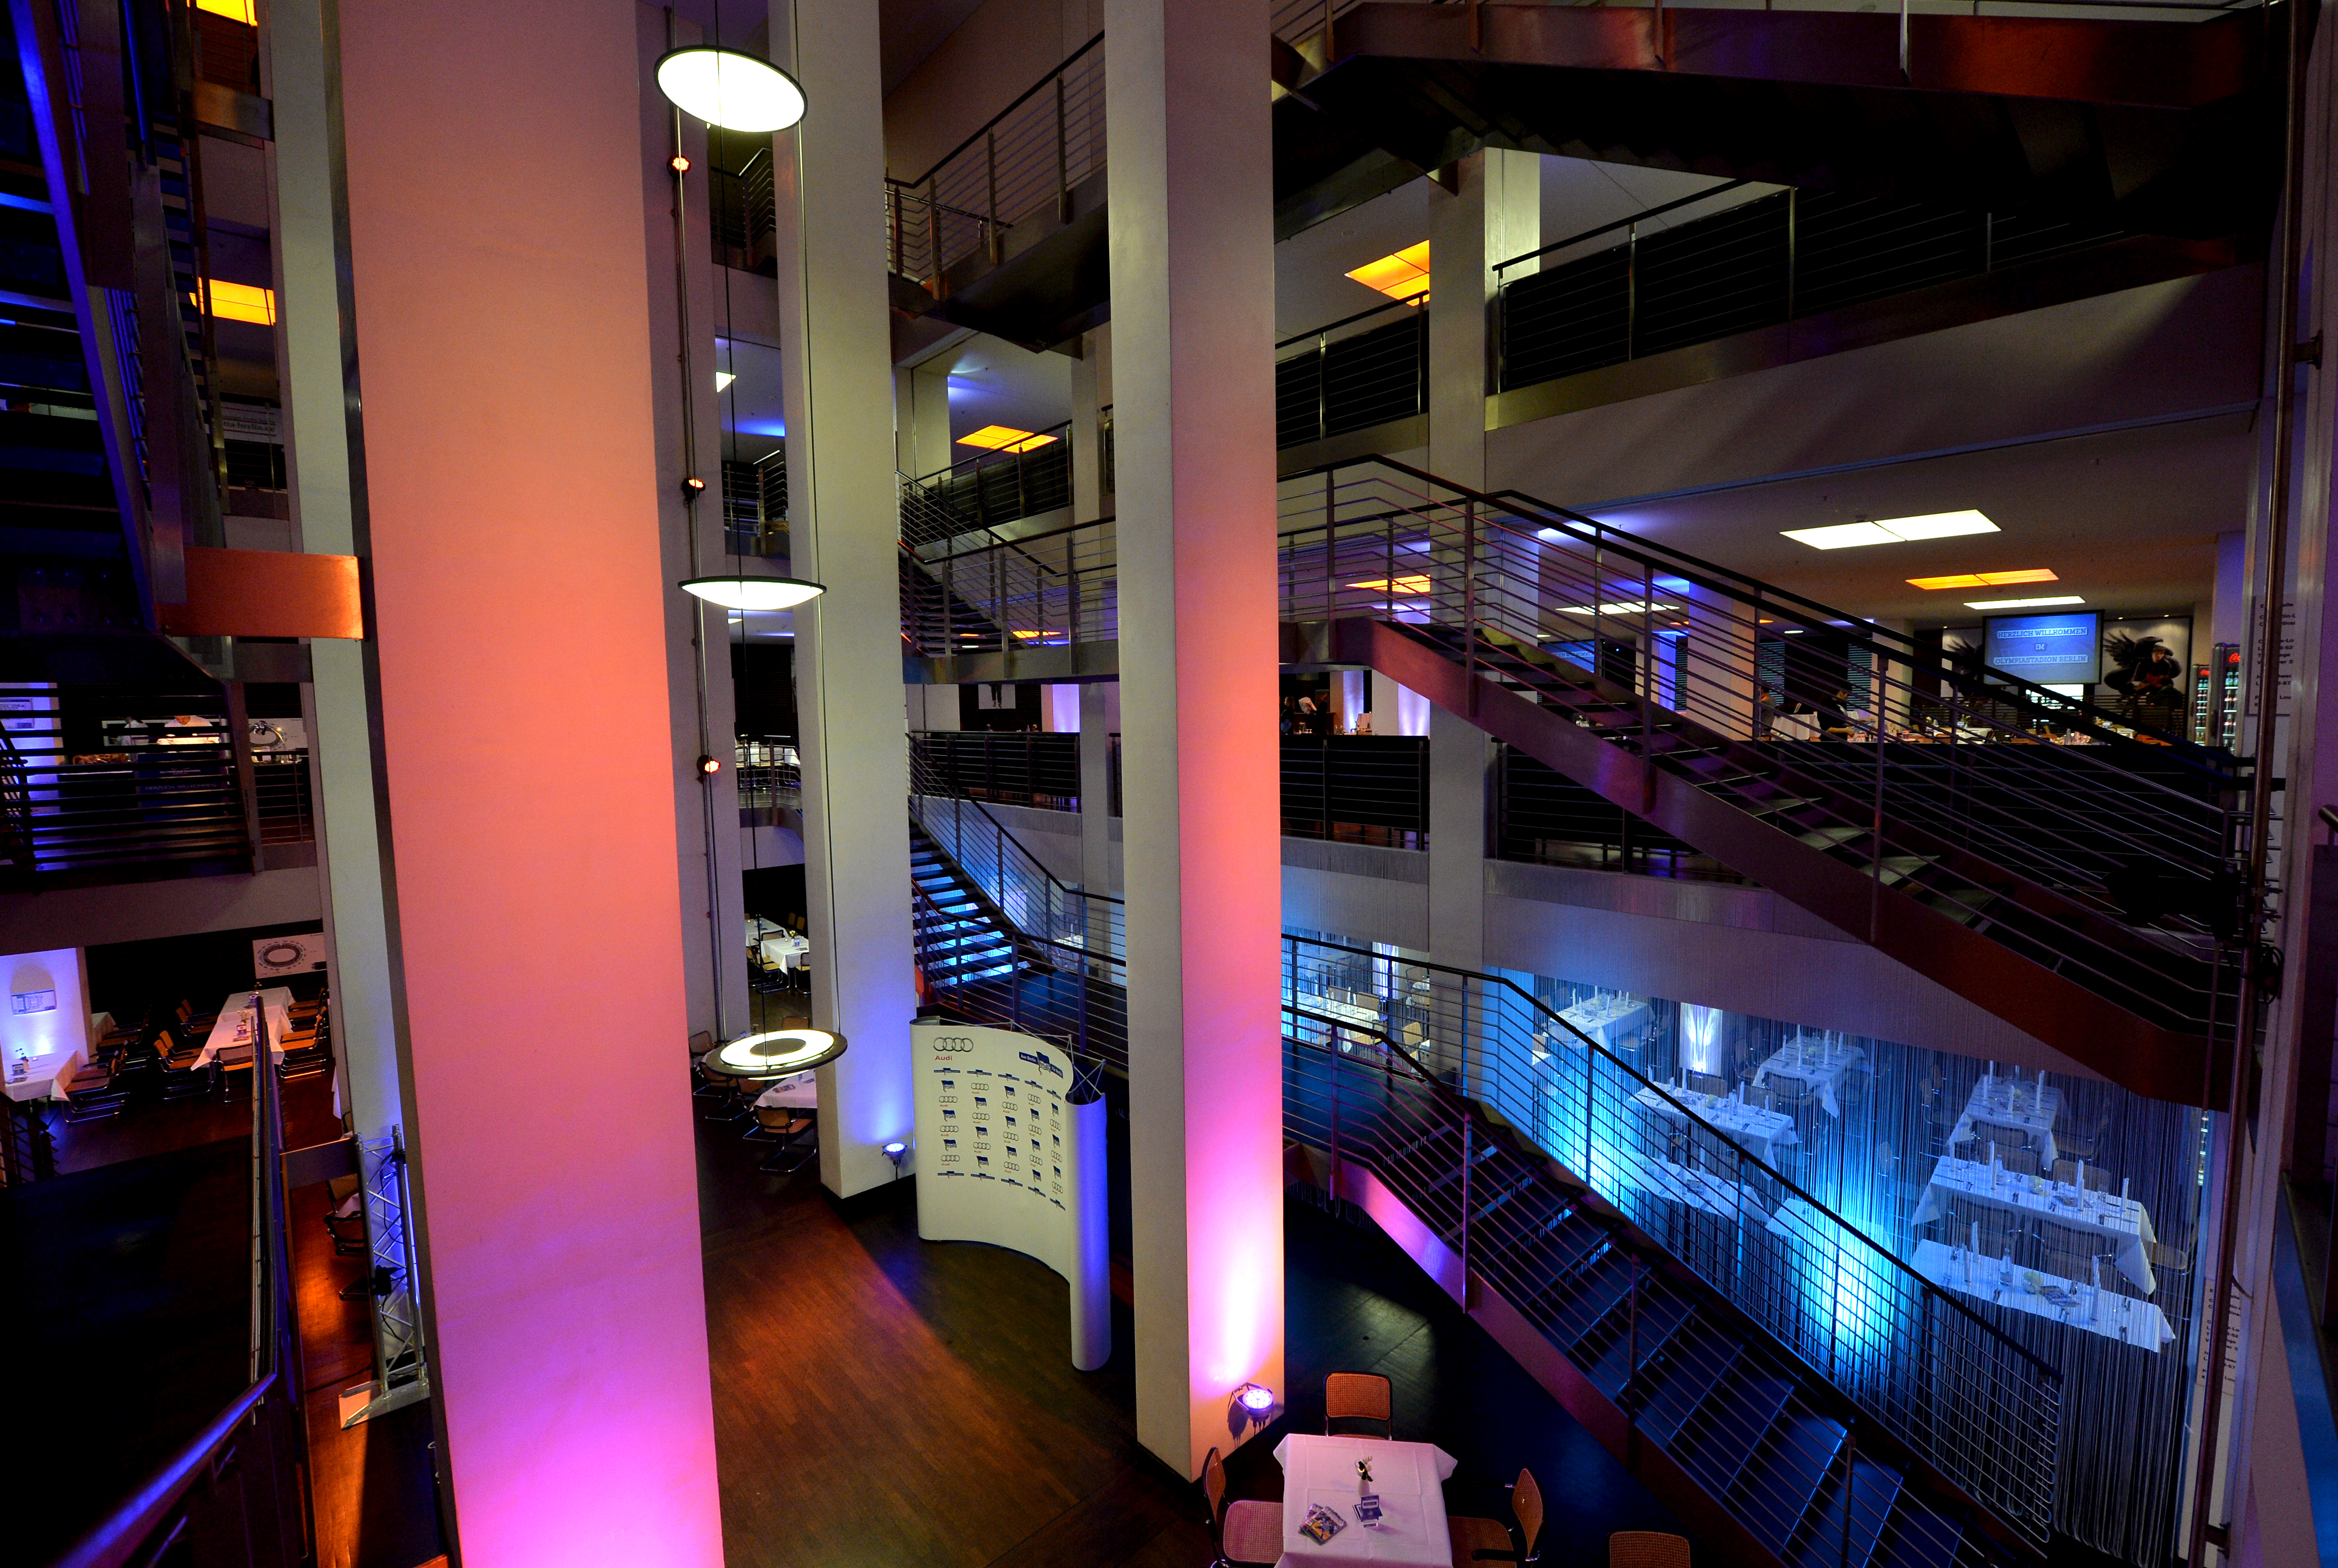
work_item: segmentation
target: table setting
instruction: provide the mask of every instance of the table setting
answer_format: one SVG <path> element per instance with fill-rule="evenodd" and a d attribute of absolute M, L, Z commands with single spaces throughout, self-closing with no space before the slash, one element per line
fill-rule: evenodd
<path fill-rule="evenodd" d="M 2097 1192 L 2080 1186 L 2004 1171 L 2001 1166 L 1945 1156 L 1938 1161 L 1910 1223 L 1921 1225 L 1945 1217 L 1950 1198 L 2046 1219 L 2054 1224 L 2101 1237 L 2117 1259 L 2119 1273 L 2148 1295 L 2156 1289 L 2146 1246 L 2157 1240 L 2145 1204 L 2127 1196 L 2124 1179 L 2119 1195 Z"/>
<path fill-rule="evenodd" d="M 1626 1154 L 1619 1161 L 1618 1172 L 1627 1185 L 1685 1204 L 1717 1217 L 1734 1220 L 1747 1215 L 1767 1221 L 1769 1210 L 1759 1194 L 1751 1187 L 1733 1183 L 1717 1173 L 1666 1161 Z"/>
<path fill-rule="evenodd" d="M 2062 1109 L 2061 1092 L 2048 1083 L 2044 1073 L 2026 1087 L 2019 1078 L 1999 1079 L 1992 1072 L 1977 1083 L 1948 1140 L 1951 1147 L 1990 1137 L 1990 1129 L 2008 1129 L 2037 1149 L 2041 1163 L 2049 1168 L 2058 1158 L 2051 1130 Z"/>
<path fill-rule="evenodd" d="M 67 1087 L 84 1060 L 83 1051 L 77 1047 L 36 1056 L 16 1057 L 10 1062 L 5 1083 L 0 1083 L 10 1101 L 67 1100 Z"/>
<path fill-rule="evenodd" d="M 1798 1032 L 1796 1037 L 1759 1063 L 1753 1079 L 1754 1085 L 1760 1088 L 1770 1076 L 1793 1080 L 1816 1093 L 1826 1113 L 1839 1118 L 1841 1114 L 1836 1091 L 1844 1075 L 1864 1064 L 1864 1050 L 1848 1044 L 1848 1040 L 1827 1033 L 1813 1038 L 1809 1032 Z"/>
<path fill-rule="evenodd" d="M 1777 1147 L 1799 1143 L 1792 1116 L 1744 1102 L 1742 1088 L 1732 1096 L 1714 1095 L 1680 1087 L 1649 1085 L 1636 1092 L 1634 1098 L 1642 1107 L 1671 1120 L 1685 1123 L 1690 1112 L 1737 1142 L 1767 1165 L 1775 1166 Z"/>
<path fill-rule="evenodd" d="M 1341 1436 L 1329 1436 L 1294 1433 L 1284 1437 L 1273 1453 L 1284 1470 L 1282 1562 L 1334 1565 L 1390 1564 L 1400 1568 L 1449 1568 L 1452 1553 L 1441 1485 L 1454 1471 L 1456 1460 L 1433 1445 Z"/>
<path fill-rule="evenodd" d="M 1650 1016 L 1647 1002 L 1626 993 L 1602 991 L 1575 1003 L 1561 1011 L 1558 1017 L 1609 1051 L 1623 1049 L 1629 1038 L 1644 1031 Z"/>
<path fill-rule="evenodd" d="M 2162 1309 L 2156 1303 L 2101 1289 L 2099 1277 L 2085 1284 L 2038 1270 L 2016 1268 L 2009 1260 L 1988 1259 L 1970 1248 L 1928 1240 L 1918 1243 L 1913 1264 L 1917 1272 L 1937 1286 L 2160 1353 L 2176 1337 Z"/>
<path fill-rule="evenodd" d="M 250 1003 L 251 992 L 241 991 L 230 994 L 222 1003 L 216 1020 L 192 1066 L 198 1069 L 216 1060 L 221 1052 L 232 1048 L 249 1049 L 255 1044 L 254 1023 Z M 281 1058 L 290 1031 L 289 1011 L 294 997 L 287 987 L 269 987 L 259 992 L 265 1011 L 273 1057 Z"/>

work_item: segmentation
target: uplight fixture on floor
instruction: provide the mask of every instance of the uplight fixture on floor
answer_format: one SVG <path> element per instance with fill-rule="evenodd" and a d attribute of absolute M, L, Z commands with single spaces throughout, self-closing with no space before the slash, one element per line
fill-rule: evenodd
<path fill-rule="evenodd" d="M 686 113 L 727 130 L 755 132 L 777 132 L 801 121 L 806 108 L 803 92 L 793 77 L 771 63 L 738 51 L 704 44 L 671 50 L 656 62 L 655 77 L 663 95 Z"/>
<path fill-rule="evenodd" d="M 1228 1407 L 1228 1425 L 1231 1435 L 1239 1439 L 1251 1426 L 1264 1427 L 1277 1414 L 1279 1402 L 1272 1390 L 1253 1382 L 1246 1382 L 1232 1393 Z"/>
<path fill-rule="evenodd" d="M 791 577 L 735 575 L 700 577 L 681 581 L 678 587 L 702 600 L 731 609 L 747 611 L 770 611 L 791 609 L 825 593 L 822 583 Z"/>

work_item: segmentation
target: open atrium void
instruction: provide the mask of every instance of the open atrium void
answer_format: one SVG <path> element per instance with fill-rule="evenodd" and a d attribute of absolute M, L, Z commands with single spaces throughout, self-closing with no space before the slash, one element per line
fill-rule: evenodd
<path fill-rule="evenodd" d="M 2338 65 L 2317 0 L 789 0 L 563 5 L 541 0 L 13 0 L 0 110 L 0 1334 L 16 1348 L 0 1458 L 15 1502 L 0 1562 L 34 1568 L 2298 1568 L 2338 1560 L 2338 780 L 2321 782 L 2338 417 L 2323 348 L 2338 296 Z"/>

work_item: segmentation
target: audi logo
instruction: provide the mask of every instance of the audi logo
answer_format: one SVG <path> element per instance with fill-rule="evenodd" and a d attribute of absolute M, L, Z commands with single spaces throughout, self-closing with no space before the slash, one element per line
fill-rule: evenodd
<path fill-rule="evenodd" d="M 975 1049 L 975 1044 L 970 1037 L 939 1037 L 932 1043 L 932 1050 L 944 1053 L 968 1053 Z"/>

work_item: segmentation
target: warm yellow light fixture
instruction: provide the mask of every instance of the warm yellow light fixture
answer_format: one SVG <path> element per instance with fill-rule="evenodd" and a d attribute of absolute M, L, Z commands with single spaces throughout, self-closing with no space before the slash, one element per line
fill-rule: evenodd
<path fill-rule="evenodd" d="M 211 316 L 216 318 L 273 326 L 276 320 L 275 299 L 270 289 L 211 279 L 207 284 Z M 192 294 L 187 297 L 188 305 L 201 309 L 198 297 Z"/>
<path fill-rule="evenodd" d="M 1429 241 L 1424 241 L 1368 263 L 1346 273 L 1347 277 L 1394 299 L 1411 301 L 1425 300 L 1429 288 Z"/>
<path fill-rule="evenodd" d="M 1655 612 L 1671 612 L 1679 609 L 1678 605 L 1662 603 L 1647 603 L 1636 601 L 1606 602 L 1596 610 L 1589 604 L 1560 607 L 1559 613 L 1591 616 L 1596 613 L 1604 615 L 1634 614 Z"/>
<path fill-rule="evenodd" d="M 2081 604 L 2086 602 L 2081 595 L 2068 594 L 1975 602 L 1967 602 L 1966 607 L 1973 610 L 1996 611 L 2053 607 Z"/>
<path fill-rule="evenodd" d="M 256 25 L 256 10 L 255 0 L 195 0 L 195 9 L 222 16 L 248 25 Z"/>
<path fill-rule="evenodd" d="M 1056 436 L 1034 433 L 992 424 L 957 439 L 956 443 L 987 450 L 999 450 L 1013 453 L 1030 451 L 1056 441 Z"/>
<path fill-rule="evenodd" d="M 1783 531 L 1784 537 L 1823 550 L 2000 532 L 1997 524 L 1979 511 L 1969 510 Z"/>
<path fill-rule="evenodd" d="M 1998 586 L 2058 581 L 2058 573 L 2048 569 L 2024 570 L 1916 578 L 1905 580 L 1911 585 L 1927 591 Z"/>
<path fill-rule="evenodd" d="M 1348 589 L 1405 595 L 1427 594 L 1430 590 L 1430 578 L 1425 574 L 1397 577 L 1392 580 L 1379 580 L 1353 583 L 1345 585 Z"/>
<path fill-rule="evenodd" d="M 715 377 L 716 389 L 718 394 L 725 389 L 735 378 L 734 373 L 718 370 Z"/>

